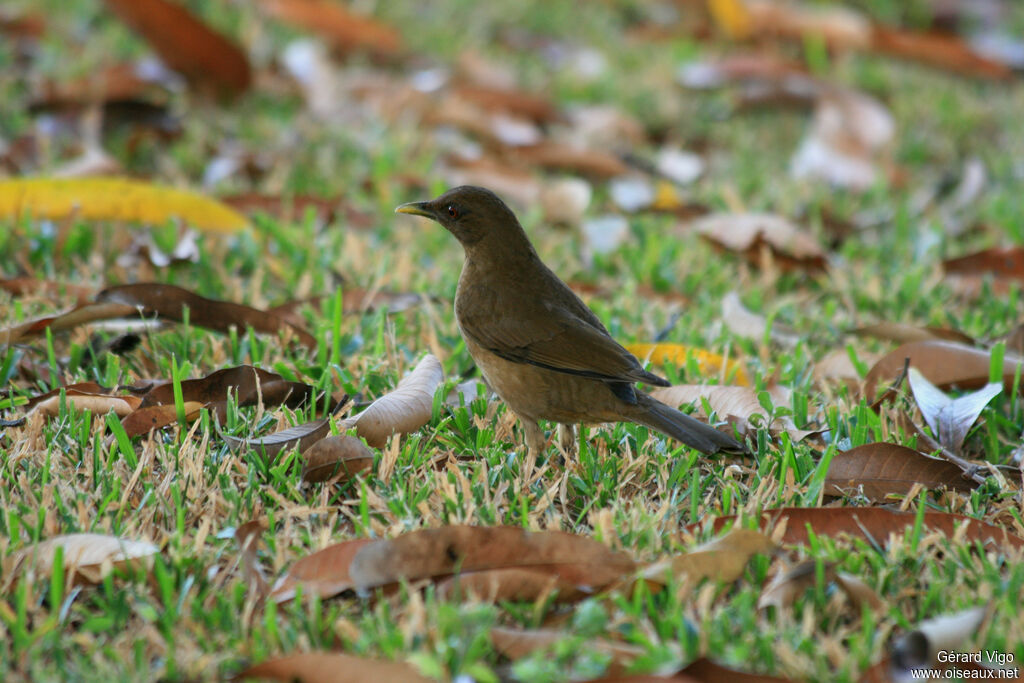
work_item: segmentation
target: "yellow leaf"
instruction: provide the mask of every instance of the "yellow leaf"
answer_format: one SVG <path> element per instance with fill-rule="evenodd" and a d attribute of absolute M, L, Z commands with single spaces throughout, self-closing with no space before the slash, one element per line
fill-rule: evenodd
<path fill-rule="evenodd" d="M 624 346 L 628 351 L 639 358 L 648 360 L 652 363 L 659 365 L 670 363 L 682 368 L 691 356 L 695 359 L 700 373 L 704 375 L 710 375 L 723 374 L 722 379 L 728 379 L 731 375 L 735 384 L 749 387 L 749 380 L 742 366 L 737 362 L 710 351 L 681 344 L 671 343 L 652 344 L 648 343 L 637 343 Z"/>
<path fill-rule="evenodd" d="M 246 218 L 228 206 L 197 193 L 125 178 L 100 177 L 96 178 L 64 179 L 34 178 L 0 181 L 0 218 L 17 219 L 26 214 L 42 219 L 60 219 L 72 216 L 89 220 L 116 220 L 160 225 L 171 218 L 177 218 L 202 230 L 225 232 L 234 232 L 248 226 Z"/>
<path fill-rule="evenodd" d="M 731 40 L 742 40 L 748 38 L 752 33 L 752 21 L 744 0 L 707 0 L 707 5 L 710 13 L 716 24 Z"/>

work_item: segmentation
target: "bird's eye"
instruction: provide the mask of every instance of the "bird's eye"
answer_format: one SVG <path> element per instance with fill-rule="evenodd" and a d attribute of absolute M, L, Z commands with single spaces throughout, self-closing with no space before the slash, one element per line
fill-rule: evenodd
<path fill-rule="evenodd" d="M 459 212 L 457 208 L 453 205 L 447 205 L 447 212 L 449 217 L 454 219 L 459 216 Z"/>

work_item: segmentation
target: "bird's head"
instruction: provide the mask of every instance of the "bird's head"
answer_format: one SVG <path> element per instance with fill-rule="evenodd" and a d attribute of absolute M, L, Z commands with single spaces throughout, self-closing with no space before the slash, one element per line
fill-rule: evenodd
<path fill-rule="evenodd" d="M 514 214 L 502 200 L 490 190 L 475 186 L 461 186 L 452 189 L 430 201 L 409 203 L 398 206 L 396 212 L 427 217 L 439 223 L 456 237 L 467 250 L 483 243 L 513 245 L 527 238 Z"/>

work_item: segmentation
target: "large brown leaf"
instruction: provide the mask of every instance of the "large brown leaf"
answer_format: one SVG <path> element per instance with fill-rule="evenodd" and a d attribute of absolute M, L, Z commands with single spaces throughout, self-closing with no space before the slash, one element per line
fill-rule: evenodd
<path fill-rule="evenodd" d="M 275 17 L 323 37 L 337 53 L 346 54 L 356 51 L 366 51 L 380 58 L 393 59 L 399 56 L 403 48 L 400 33 L 394 28 L 369 17 L 356 14 L 348 9 L 344 3 L 330 0 L 262 0 L 260 6 Z"/>
<path fill-rule="evenodd" d="M 626 555 L 615 552 L 593 539 L 559 531 L 530 532 L 518 527 L 480 527 L 456 525 L 407 533 L 394 539 L 379 541 L 360 550 L 350 565 L 350 574 L 358 588 L 364 590 L 388 585 L 403 580 L 435 579 L 457 573 L 514 567 L 542 569 L 593 592 L 611 584 L 634 569 L 634 562 Z"/>
<path fill-rule="evenodd" d="M 127 305 L 141 310 L 144 315 L 156 315 L 165 319 L 182 322 L 187 308 L 189 323 L 226 333 L 233 327 L 243 331 L 249 327 L 258 332 L 273 334 L 285 329 L 291 330 L 305 347 L 316 347 L 316 339 L 306 330 L 288 323 L 271 313 L 237 303 L 206 298 L 180 287 L 159 283 L 139 283 L 108 288 L 99 293 L 95 299 L 100 303 Z"/>
<path fill-rule="evenodd" d="M 365 683 L 369 681 L 376 683 L 429 683 L 434 680 L 421 675 L 410 665 L 399 662 L 362 658 L 344 654 L 321 652 L 308 652 L 271 659 L 250 667 L 235 676 L 233 680 L 266 679 L 281 681 L 285 683 Z"/>
<path fill-rule="evenodd" d="M 653 562 L 642 569 L 641 575 L 653 589 L 665 584 L 667 578 L 686 579 L 696 582 L 705 578 L 713 578 L 725 583 L 731 583 L 741 576 L 752 556 L 759 553 L 772 554 L 777 550 L 776 544 L 762 532 L 747 529 L 732 529 L 728 534 L 702 545 L 686 553 Z"/>
<path fill-rule="evenodd" d="M 991 358 L 990 352 L 954 342 L 938 340 L 929 340 L 905 344 L 888 353 L 871 368 L 865 381 L 865 392 L 869 398 L 876 397 L 901 375 L 908 358 L 911 366 L 915 367 L 933 384 L 942 389 L 948 389 L 954 386 L 963 389 L 977 389 L 988 383 Z M 1003 382 L 1007 391 L 1012 389 L 1014 376 L 1017 368 L 1024 360 L 1008 353 L 1003 360 Z"/>
<path fill-rule="evenodd" d="M 283 404 L 294 409 L 302 407 L 315 398 L 316 390 L 312 385 L 285 380 L 281 375 L 248 365 L 243 365 L 216 371 L 204 377 L 180 382 L 182 397 L 185 402 L 199 402 L 216 409 L 220 420 L 224 420 L 229 395 L 234 396 L 239 407 L 253 406 L 260 402 L 269 407 Z M 142 407 L 174 404 L 174 382 L 167 381 L 153 386 L 143 396 Z"/>
<path fill-rule="evenodd" d="M 878 442 L 856 447 L 850 450 L 836 453 L 831 462 L 825 481 L 825 494 L 840 496 L 859 491 L 870 500 L 877 502 L 884 501 L 891 495 L 907 496 L 917 483 L 928 489 L 939 489 L 944 488 L 964 492 L 976 487 L 975 483 L 964 477 L 963 471 L 951 462 L 931 457 L 897 444 Z"/>
<path fill-rule="evenodd" d="M 826 507 L 808 508 L 789 507 L 762 510 L 759 519 L 759 529 L 776 529 L 772 536 L 779 536 L 778 528 L 782 526 L 780 544 L 807 545 L 810 531 L 819 536 L 860 538 L 870 543 L 886 544 L 891 534 L 903 535 L 911 531 L 915 524 L 916 513 L 879 508 L 839 507 Z M 977 542 L 998 548 L 1024 548 L 1024 538 L 1005 528 L 959 514 L 932 512 L 925 512 L 923 528 L 939 532 L 952 539 L 959 528 L 959 537 L 968 542 Z M 735 514 L 716 518 L 712 527 L 717 531 L 736 520 Z M 691 533 L 700 528 L 700 522 L 687 527 Z"/>
<path fill-rule="evenodd" d="M 251 69 L 246 54 L 227 38 L 211 29 L 180 5 L 169 0 L 105 0 L 108 7 L 148 41 L 164 63 L 193 83 L 212 87 L 223 93 L 238 94 L 248 89 L 252 79 Z"/>
<path fill-rule="evenodd" d="M 375 453 L 358 438 L 349 435 L 342 434 L 327 437 L 316 442 L 301 454 L 303 464 L 301 476 L 305 482 L 322 482 L 337 477 L 341 481 L 347 481 L 353 478 L 356 473 L 372 467 Z"/>
<path fill-rule="evenodd" d="M 0 330 L 0 344 L 10 345 L 29 337 L 45 334 L 47 328 L 53 333 L 69 330 L 84 324 L 101 320 L 106 320 L 137 315 L 137 309 L 133 306 L 122 303 L 110 302 L 103 303 L 90 303 L 79 306 L 64 313 L 45 317 L 22 323 Z"/>
<path fill-rule="evenodd" d="M 349 567 L 355 554 L 365 546 L 376 541 L 365 537 L 332 545 L 299 560 L 276 582 L 269 597 L 277 603 L 293 599 L 300 585 L 304 596 L 315 595 L 323 600 L 355 587 L 349 573 Z"/>

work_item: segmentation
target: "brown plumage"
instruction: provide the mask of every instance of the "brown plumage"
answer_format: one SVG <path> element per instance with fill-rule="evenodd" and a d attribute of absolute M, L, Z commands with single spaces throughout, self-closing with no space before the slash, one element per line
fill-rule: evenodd
<path fill-rule="evenodd" d="M 705 453 L 746 450 L 737 440 L 652 398 L 634 387 L 637 381 L 664 387 L 669 382 L 643 369 L 638 360 L 612 338 L 594 313 L 541 261 L 513 212 L 492 192 L 481 187 L 466 186 L 454 188 L 431 201 L 399 205 L 397 212 L 425 216 L 438 222 L 462 242 L 466 255 L 455 299 L 456 319 L 469 351 L 492 389 L 503 399 L 522 422 L 528 447 L 536 453 L 544 449 L 545 439 L 537 420 L 548 420 L 560 423 L 630 421 L 646 425 Z"/>

